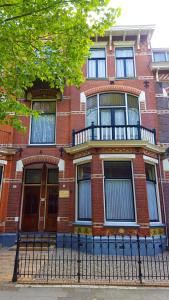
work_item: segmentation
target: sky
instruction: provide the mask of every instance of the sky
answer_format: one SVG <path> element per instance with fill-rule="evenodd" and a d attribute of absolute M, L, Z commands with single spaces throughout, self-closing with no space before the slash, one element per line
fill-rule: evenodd
<path fill-rule="evenodd" d="M 151 41 L 152 47 L 158 48 L 163 47 L 169 48 L 169 0 L 115 0 L 111 0 L 110 5 L 115 8 L 120 6 L 122 10 L 121 16 L 117 20 L 116 25 L 143 25 L 154 24 L 156 27 Z"/>

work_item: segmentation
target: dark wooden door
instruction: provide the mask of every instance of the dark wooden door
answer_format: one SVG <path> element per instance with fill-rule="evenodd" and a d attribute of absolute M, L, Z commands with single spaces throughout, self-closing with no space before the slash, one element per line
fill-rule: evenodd
<path fill-rule="evenodd" d="M 23 209 L 22 226 L 22 230 L 25 231 L 38 231 L 39 213 L 40 194 L 40 186 L 24 186 L 24 194 Z"/>
<path fill-rule="evenodd" d="M 55 232 L 57 231 L 57 224 L 58 206 L 58 185 L 48 185 L 47 188 L 46 208 L 46 220 L 45 229 L 46 231 Z"/>

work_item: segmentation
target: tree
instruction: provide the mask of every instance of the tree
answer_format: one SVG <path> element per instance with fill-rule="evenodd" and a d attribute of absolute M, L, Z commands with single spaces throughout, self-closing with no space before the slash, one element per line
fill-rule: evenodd
<path fill-rule="evenodd" d="M 78 87 L 83 81 L 82 67 L 85 62 L 86 58 L 89 54 L 89 50 L 92 43 L 91 38 L 97 35 L 102 35 L 106 29 L 114 24 L 116 18 L 120 13 L 120 9 L 106 8 L 110 0 L 7 0 L 0 0 L 0 87 L 2 87 L 0 91 L 0 124 L 9 124 L 18 129 L 22 129 L 23 125 L 19 119 L 19 115 L 30 115 L 35 113 L 17 100 L 27 88 L 32 86 L 34 81 L 38 78 L 43 81 L 47 81 L 51 87 L 55 87 L 63 91 L 65 85 L 74 85 Z"/>

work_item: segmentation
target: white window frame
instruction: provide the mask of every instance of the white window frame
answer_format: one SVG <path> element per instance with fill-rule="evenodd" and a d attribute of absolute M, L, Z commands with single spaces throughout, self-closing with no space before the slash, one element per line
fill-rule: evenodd
<path fill-rule="evenodd" d="M 157 166 L 158 162 L 154 159 L 154 162 L 153 159 L 150 157 L 145 156 L 143 157 L 145 162 L 146 163 L 152 165 L 155 167 L 155 171 L 156 183 L 156 195 L 157 209 L 158 213 L 159 221 L 153 222 L 149 221 L 150 225 L 153 226 L 157 225 L 162 224 L 161 206 L 160 201 L 159 186 L 158 181 L 157 170 Z M 146 192 L 147 190 L 147 184 L 146 186 Z M 148 201 L 148 196 L 147 199 Z"/>
<path fill-rule="evenodd" d="M 116 45 L 114 49 L 115 57 L 115 79 L 117 80 L 130 79 L 134 78 L 135 79 L 137 77 L 136 72 L 136 67 L 135 52 L 135 47 L 133 45 L 129 44 L 128 45 L 126 44 L 127 45 L 119 44 L 121 45 Z M 134 71 L 134 75 L 131 77 L 118 77 L 116 76 L 117 72 L 116 74 L 117 69 L 116 58 L 116 49 L 118 48 L 132 48 L 133 52 L 133 57 L 134 69 L 133 67 Z"/>
<path fill-rule="evenodd" d="M 56 99 L 32 99 L 31 102 L 31 109 L 33 109 L 33 102 L 56 102 L 55 108 L 56 106 L 55 119 L 55 139 L 54 143 L 44 143 L 40 144 L 40 143 L 37 144 L 33 143 L 32 145 L 31 141 L 31 137 L 32 125 L 32 117 L 33 119 L 32 115 L 30 118 L 29 125 L 29 141 L 28 139 L 29 146 L 52 146 L 56 145 L 56 141 L 57 137 L 56 132 L 57 134 L 57 103 Z"/>
<path fill-rule="evenodd" d="M 134 210 L 135 220 L 130 222 L 129 221 L 125 221 L 121 222 L 122 221 L 107 221 L 106 218 L 106 206 L 105 187 L 105 174 L 103 177 L 103 198 L 104 216 L 104 226 L 121 226 L 126 227 L 130 226 L 135 227 L 133 226 L 138 226 L 137 221 L 137 215 L 136 200 L 135 185 L 133 173 L 133 163 L 132 159 L 136 158 L 134 154 L 128 155 L 127 154 L 123 156 L 123 154 L 117 154 L 117 156 L 113 156 L 113 154 L 107 154 L 106 158 L 105 155 L 106 154 L 101 154 L 100 157 L 102 160 L 102 171 L 104 175 L 104 162 L 107 161 L 128 161 L 131 163 L 132 181 L 133 196 L 133 200 Z"/>
<path fill-rule="evenodd" d="M 83 165 L 87 163 L 90 163 L 91 165 L 92 160 L 92 156 L 86 156 L 73 161 L 73 162 L 75 165 L 75 196 L 75 223 L 81 225 L 91 225 L 92 223 L 92 217 L 91 215 L 91 220 L 79 220 L 78 217 L 78 184 L 77 180 L 78 172 L 78 167 L 79 165 Z M 91 206 L 92 204 L 92 179 L 90 179 L 91 181 Z"/>
<path fill-rule="evenodd" d="M 87 79 L 94 80 L 100 80 L 104 79 L 103 80 L 107 78 L 107 55 L 106 46 L 96 44 L 96 46 L 94 43 L 93 47 L 90 48 L 90 50 L 95 49 L 104 50 L 105 52 L 105 77 L 89 77 L 89 65 L 88 63 L 90 58 L 87 59 Z"/>

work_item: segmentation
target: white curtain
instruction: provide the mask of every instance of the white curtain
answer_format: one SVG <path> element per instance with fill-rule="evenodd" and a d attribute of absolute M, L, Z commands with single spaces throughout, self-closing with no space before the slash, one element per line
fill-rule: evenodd
<path fill-rule="evenodd" d="M 83 181 L 79 181 L 78 186 L 78 216 L 79 220 L 82 219 L 91 219 L 91 210 L 92 212 L 91 205 L 91 181 L 89 180 L 85 180 Z"/>
<path fill-rule="evenodd" d="M 55 115 L 51 115 L 41 115 L 37 118 L 32 117 L 31 135 L 31 143 L 34 144 L 43 144 L 54 143 L 55 141 Z"/>
<path fill-rule="evenodd" d="M 101 112 L 101 125 L 111 125 L 111 109 L 107 110 L 109 109 L 102 109 Z"/>
<path fill-rule="evenodd" d="M 98 77 L 100 78 L 104 78 L 106 76 L 105 61 L 106 60 L 98 60 Z"/>
<path fill-rule="evenodd" d="M 126 76 L 129 77 L 133 77 L 134 75 L 134 68 L 133 59 L 126 59 Z"/>
<path fill-rule="evenodd" d="M 116 179 L 106 179 L 105 182 L 106 205 L 106 219 L 112 221 L 133 221 L 134 219 L 134 208 L 133 199 L 132 184 L 131 180 L 120 179 L 114 180 Z"/>
<path fill-rule="evenodd" d="M 115 125 L 125 125 L 125 117 L 124 110 L 122 109 L 115 109 Z"/>
<path fill-rule="evenodd" d="M 123 59 L 120 59 L 116 60 L 116 77 L 120 77 L 118 78 L 122 77 L 125 77 L 124 70 L 124 64 Z"/>
<path fill-rule="evenodd" d="M 96 76 L 96 61 L 94 60 L 88 60 L 88 77 L 93 78 L 97 77 Z"/>
<path fill-rule="evenodd" d="M 156 184 L 154 182 L 148 181 L 147 182 L 147 187 L 148 203 L 149 215 L 150 221 L 158 221 L 159 218 L 158 215 L 157 201 L 156 196 Z"/>

